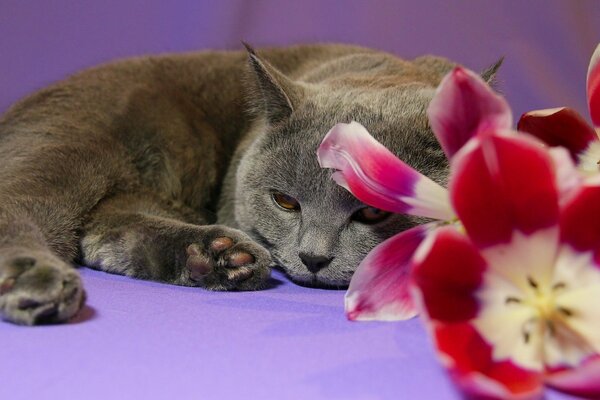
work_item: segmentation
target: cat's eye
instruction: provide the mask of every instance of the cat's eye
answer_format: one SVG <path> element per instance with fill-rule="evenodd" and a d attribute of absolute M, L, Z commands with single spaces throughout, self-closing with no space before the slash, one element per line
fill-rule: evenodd
<path fill-rule="evenodd" d="M 293 197 L 283 193 L 279 192 L 272 193 L 272 198 L 276 204 L 282 208 L 287 211 L 300 211 L 300 205 L 298 201 Z"/>
<path fill-rule="evenodd" d="M 358 222 L 369 224 L 374 224 L 382 221 L 389 217 L 392 213 L 376 208 L 372 207 L 366 207 L 357 211 L 352 215 L 352 219 Z"/>

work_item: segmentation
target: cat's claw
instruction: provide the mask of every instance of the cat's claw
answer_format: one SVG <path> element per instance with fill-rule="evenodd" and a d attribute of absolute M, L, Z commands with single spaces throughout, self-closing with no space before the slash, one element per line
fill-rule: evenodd
<path fill-rule="evenodd" d="M 18 255 L 2 259 L 0 269 L 0 312 L 2 319 L 24 325 L 33 325 L 47 323 L 53 323 L 66 321 L 77 313 L 84 303 L 85 295 L 80 277 L 75 269 L 54 257 L 42 254 L 38 255 Z"/>
<path fill-rule="evenodd" d="M 190 280 L 197 285 L 213 290 L 255 290 L 263 288 L 270 274 L 270 264 L 271 258 L 267 250 L 249 238 L 246 234 L 230 228 L 222 227 L 215 227 L 210 229 L 208 237 L 198 243 L 189 244 L 186 250 L 187 256 L 186 271 Z"/>

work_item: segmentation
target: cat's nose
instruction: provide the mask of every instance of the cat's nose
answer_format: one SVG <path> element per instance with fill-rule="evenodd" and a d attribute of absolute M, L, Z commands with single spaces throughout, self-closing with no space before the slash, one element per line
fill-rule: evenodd
<path fill-rule="evenodd" d="M 299 253 L 300 259 L 310 272 L 315 273 L 328 266 L 333 259 L 333 257 L 329 257 L 318 255 L 311 254 L 307 253 Z"/>

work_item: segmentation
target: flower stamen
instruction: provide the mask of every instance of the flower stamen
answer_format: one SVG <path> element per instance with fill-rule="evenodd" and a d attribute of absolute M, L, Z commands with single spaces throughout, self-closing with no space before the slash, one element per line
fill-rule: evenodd
<path fill-rule="evenodd" d="M 539 288 L 538 284 L 531 276 L 527 276 L 527 281 L 530 286 L 537 291 Z"/>
<path fill-rule="evenodd" d="M 521 303 L 521 299 L 512 296 L 508 296 L 505 300 L 505 304 L 508 304 L 506 305 L 513 303 L 519 304 Z"/>
<path fill-rule="evenodd" d="M 533 327 L 537 322 L 537 317 L 532 317 L 531 319 L 527 320 L 524 324 L 522 328 L 522 332 L 524 341 L 525 344 L 529 344 L 531 337 L 531 332 Z"/>
<path fill-rule="evenodd" d="M 552 287 L 553 292 L 554 291 L 561 290 L 566 288 L 566 284 L 562 282 L 557 282 L 559 283 L 555 283 Z"/>
<path fill-rule="evenodd" d="M 560 313 L 566 317 L 571 317 L 574 315 L 573 311 L 567 308 L 559 306 L 557 309 Z"/>
<path fill-rule="evenodd" d="M 530 344 L 534 338 L 534 335 L 539 335 L 542 340 L 545 332 L 548 336 L 555 337 L 558 333 L 558 324 L 565 323 L 565 319 L 575 315 L 572 309 L 557 304 L 556 301 L 560 291 L 567 289 L 567 285 L 563 282 L 559 282 L 552 284 L 551 289 L 545 285 L 541 285 L 538 280 L 531 276 L 526 276 L 527 285 L 533 290 L 528 293 L 524 292 L 524 296 L 507 295 L 504 299 L 504 305 L 523 306 L 533 311 L 533 316 L 525 321 L 521 328 L 521 334 L 525 344 Z"/>

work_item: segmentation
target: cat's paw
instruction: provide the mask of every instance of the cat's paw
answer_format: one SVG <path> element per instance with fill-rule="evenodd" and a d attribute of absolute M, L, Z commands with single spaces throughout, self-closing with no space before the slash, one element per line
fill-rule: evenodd
<path fill-rule="evenodd" d="M 23 252 L 0 258 L 0 314 L 3 319 L 15 323 L 25 325 L 31 325 L 64 322 L 76 314 L 84 304 L 85 296 L 81 280 L 76 270 L 67 264 L 51 255 Z"/>
<path fill-rule="evenodd" d="M 203 238 L 197 242 L 188 245 L 186 250 L 187 254 L 186 267 L 184 273 L 189 280 L 195 284 L 211 290 L 257 290 L 263 288 L 270 275 L 270 266 L 271 258 L 269 252 L 254 241 L 247 235 L 240 231 L 230 228 L 218 226 L 214 226 L 207 229 Z"/>

